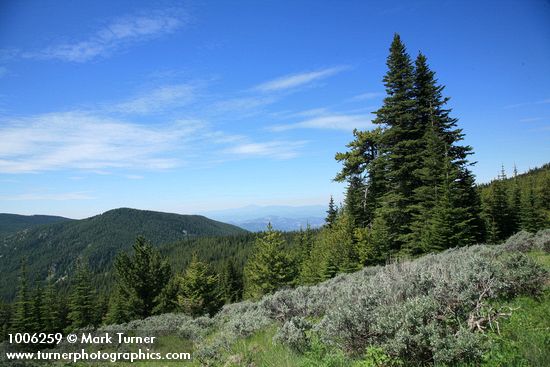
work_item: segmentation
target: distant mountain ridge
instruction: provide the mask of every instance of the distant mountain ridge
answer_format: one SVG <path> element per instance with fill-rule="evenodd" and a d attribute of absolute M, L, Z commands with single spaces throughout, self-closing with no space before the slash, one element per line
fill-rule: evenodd
<path fill-rule="evenodd" d="M 25 259 L 29 275 L 37 279 L 44 279 L 50 269 L 54 271 L 56 277 L 62 277 L 70 271 L 79 257 L 86 259 L 95 272 L 102 272 L 109 269 L 116 254 L 120 251 L 130 249 L 137 235 L 143 235 L 155 245 L 173 242 L 191 237 L 236 235 L 246 233 L 244 229 L 197 215 L 183 215 L 125 208 L 121 208 L 108 211 L 102 214 L 80 220 L 71 220 L 31 227 L 0 237 L 0 274 L 4 275 L 0 278 L 0 298 L 13 299 L 21 260 Z"/>
<path fill-rule="evenodd" d="M 296 206 L 266 206 L 250 205 L 244 207 L 204 212 L 203 214 L 211 218 L 225 222 L 234 224 L 247 230 L 256 232 L 265 230 L 268 223 L 271 223 L 275 229 L 285 231 L 294 231 L 302 228 L 306 228 L 308 224 L 313 228 L 317 228 L 323 225 L 327 210 L 326 206 L 318 205 Z"/>
<path fill-rule="evenodd" d="M 275 216 L 285 218 L 290 218 L 325 217 L 327 208 L 326 206 L 320 205 L 292 206 L 276 205 L 268 206 L 250 205 L 244 207 L 207 211 L 200 213 L 206 216 L 218 220 L 235 222 L 239 222 L 249 220 L 271 216 Z"/>
<path fill-rule="evenodd" d="M 265 216 L 267 217 L 257 218 L 235 222 L 230 221 L 229 223 L 234 224 L 249 231 L 258 232 L 266 230 L 268 224 L 271 224 L 274 229 L 282 231 L 296 231 L 307 228 L 308 225 L 312 228 L 319 228 L 325 223 L 325 219 L 321 217 L 291 218 L 275 216 Z"/>
<path fill-rule="evenodd" d="M 60 216 L 42 215 L 24 215 L 4 213 L 0 213 L 0 236 L 2 236 L 19 231 L 25 229 L 45 224 L 49 224 L 69 221 L 74 220 Z"/>

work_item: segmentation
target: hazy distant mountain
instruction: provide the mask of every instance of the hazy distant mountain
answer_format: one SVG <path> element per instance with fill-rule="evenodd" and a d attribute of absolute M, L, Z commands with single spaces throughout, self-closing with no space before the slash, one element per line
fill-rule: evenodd
<path fill-rule="evenodd" d="M 324 223 L 324 218 L 320 217 L 294 218 L 289 218 L 274 216 L 268 216 L 266 217 L 253 219 L 236 222 L 229 222 L 252 232 L 264 231 L 270 222 L 274 229 L 285 231 L 292 231 L 304 229 L 309 225 L 312 228 L 316 228 L 321 227 Z"/>
<path fill-rule="evenodd" d="M 69 221 L 73 220 L 68 218 L 58 216 L 40 215 L 22 215 L 14 214 L 0 213 L 0 236 L 6 235 L 12 233 L 25 229 L 40 225 L 47 224 Z"/>
<path fill-rule="evenodd" d="M 235 223 L 267 217 L 272 217 L 291 218 L 295 219 L 312 217 L 321 218 L 325 218 L 327 208 L 321 205 L 299 206 L 263 206 L 252 205 L 244 207 L 212 211 L 201 213 L 208 217 L 226 222 L 231 222 Z"/>
<path fill-rule="evenodd" d="M 203 214 L 210 218 L 234 224 L 250 231 L 264 231 L 269 221 L 275 229 L 286 231 L 298 230 L 306 227 L 308 223 L 313 228 L 319 227 L 324 223 L 324 219 L 326 215 L 326 207 L 321 205 L 299 206 L 262 206 L 252 205 L 244 207 L 204 212 Z"/>
<path fill-rule="evenodd" d="M 81 220 L 64 221 L 59 223 L 41 225 L 25 229 L 21 231 L 0 237 L 0 297 L 12 298 L 21 260 L 26 260 L 29 275 L 43 280 L 50 268 L 54 269 L 57 277 L 62 276 L 72 267 L 79 256 L 87 260 L 96 272 L 109 269 L 115 256 L 119 251 L 130 249 L 137 235 L 143 235 L 155 245 L 172 242 L 188 238 L 203 236 L 220 236 L 242 234 L 247 231 L 233 225 L 213 220 L 197 215 L 184 215 L 123 208 L 108 211 L 102 214 Z"/>

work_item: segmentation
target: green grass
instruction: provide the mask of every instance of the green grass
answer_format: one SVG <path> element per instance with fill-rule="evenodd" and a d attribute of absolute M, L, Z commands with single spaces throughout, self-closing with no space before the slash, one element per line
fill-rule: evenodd
<path fill-rule="evenodd" d="M 512 308 L 512 316 L 500 322 L 500 335 L 493 332 L 490 336 L 490 350 L 484 357 L 483 366 L 497 366 L 502 367 L 506 366 L 527 367 L 550 366 L 550 290 L 547 289 L 542 297 L 538 300 L 527 297 L 520 297 L 501 305 Z"/>
<path fill-rule="evenodd" d="M 221 365 L 234 367 L 241 366 L 276 367 L 347 367 L 356 365 L 354 360 L 345 356 L 344 353 L 337 349 L 328 347 L 317 340 L 312 340 L 312 346 L 304 353 L 297 352 L 286 346 L 273 342 L 273 337 L 277 329 L 273 326 L 238 342 L 233 346 L 231 351 L 224 359 L 231 362 Z"/>
<path fill-rule="evenodd" d="M 550 288 L 549 284 L 540 298 L 536 299 L 532 297 L 518 297 L 508 302 L 501 302 L 498 306 L 512 310 L 512 314 L 509 318 L 500 320 L 500 335 L 494 332 L 489 334 L 490 342 L 490 348 L 484 359 L 482 366 L 491 367 L 529 367 L 550 366 Z M 542 252 L 533 252 L 529 255 L 538 263 L 550 271 L 550 254 Z"/>

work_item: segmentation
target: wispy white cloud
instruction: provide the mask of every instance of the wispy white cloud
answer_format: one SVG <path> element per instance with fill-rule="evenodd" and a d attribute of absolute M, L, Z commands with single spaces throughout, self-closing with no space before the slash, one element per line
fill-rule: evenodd
<path fill-rule="evenodd" d="M 532 105 L 550 104 L 550 97 L 549 99 L 545 99 L 536 101 L 528 102 L 521 103 L 508 105 L 503 108 L 507 109 L 522 107 Z"/>
<path fill-rule="evenodd" d="M 103 111 L 69 111 L 21 117 L 8 117 L 0 118 L 0 173 L 9 174 L 34 173 L 47 171 L 72 170 L 104 175 L 111 174 L 121 175 L 129 179 L 141 179 L 143 171 L 172 169 L 193 163 L 200 155 L 202 163 L 241 158 L 258 157 L 278 159 L 288 159 L 296 157 L 305 141 L 276 141 L 258 142 L 248 136 L 232 134 L 213 129 L 206 121 L 194 119 L 177 120 L 169 123 L 146 124 L 105 116 Z M 70 179 L 78 179 L 83 176 L 76 174 Z M 140 174 L 120 173 L 129 170 Z M 205 144 L 210 148 L 205 151 Z"/>
<path fill-rule="evenodd" d="M 187 23 L 187 19 L 184 13 L 180 10 L 172 10 L 168 11 L 158 11 L 150 13 L 146 15 L 133 15 L 119 18 L 109 23 L 85 40 L 54 45 L 37 52 L 25 52 L 21 53 L 21 57 L 32 58 L 55 59 L 72 62 L 85 62 L 100 57 L 104 57 L 123 46 L 149 39 L 172 33 L 179 29 Z"/>
<path fill-rule="evenodd" d="M 289 159 L 297 157 L 299 154 L 299 150 L 308 142 L 304 141 L 279 141 L 275 141 L 261 142 L 262 143 L 245 142 L 231 147 L 225 150 L 225 153 L 239 156 L 254 157 L 268 157 L 278 159 Z"/>
<path fill-rule="evenodd" d="M 4 142 L 0 147 L 0 173 L 23 173 L 65 169 L 78 169 L 94 171 L 117 168 L 164 169 L 172 168 L 181 163 L 173 152 L 177 149 L 184 149 L 186 142 L 195 141 L 203 126 L 203 122 L 192 120 L 183 120 L 157 126 L 141 125 L 98 116 L 83 112 L 75 112 L 56 113 L 20 118 L 4 119 L 0 120 L 0 140 Z"/>
<path fill-rule="evenodd" d="M 288 75 L 277 78 L 263 83 L 253 89 L 263 92 L 275 92 L 303 86 L 311 83 L 337 74 L 349 68 L 345 66 L 338 66 L 314 71 Z"/>
<path fill-rule="evenodd" d="M 85 192 L 70 192 L 66 193 L 28 193 L 20 194 L 9 196 L 0 196 L 0 201 L 58 201 L 81 200 L 89 200 L 94 199 L 94 197 Z"/>
<path fill-rule="evenodd" d="M 339 130 L 350 131 L 356 128 L 359 129 L 364 129 L 372 127 L 372 120 L 371 116 L 367 115 L 332 114 L 323 115 L 304 120 L 296 123 L 289 124 L 275 125 L 270 127 L 271 131 L 279 132 L 296 129 L 318 129 Z"/>
<path fill-rule="evenodd" d="M 263 97 L 253 96 L 251 97 L 241 97 L 223 100 L 213 103 L 212 107 L 212 111 L 217 113 L 234 112 L 241 112 L 246 113 L 271 104 L 277 100 L 272 97 Z"/>
<path fill-rule="evenodd" d="M 353 96 L 350 100 L 355 101 L 362 101 L 375 99 L 380 97 L 384 95 L 383 93 L 379 92 L 366 92 L 368 93 L 364 93 L 357 95 Z"/>
<path fill-rule="evenodd" d="M 189 84 L 177 84 L 159 87 L 141 95 L 111 106 L 110 110 L 127 114 L 145 114 L 153 112 L 157 112 L 168 109 L 172 109 L 187 105 L 195 99 L 196 93 L 196 86 Z"/>

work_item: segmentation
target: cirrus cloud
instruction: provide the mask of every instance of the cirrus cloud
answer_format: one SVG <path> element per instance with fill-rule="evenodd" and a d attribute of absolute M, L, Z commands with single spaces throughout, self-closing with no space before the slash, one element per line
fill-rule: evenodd
<path fill-rule="evenodd" d="M 255 87 L 254 89 L 262 92 L 275 92 L 298 87 L 335 75 L 349 68 L 346 66 L 336 66 L 338 67 L 333 67 L 310 72 L 305 72 L 283 76 L 263 83 Z"/>
<path fill-rule="evenodd" d="M 171 154 L 176 148 L 183 149 L 186 142 L 194 141 L 197 137 L 197 133 L 203 126 L 203 122 L 192 120 L 182 120 L 167 124 L 152 126 L 131 123 L 78 111 L 53 113 L 21 118 L 1 119 L 0 138 L 4 142 L 0 147 L 0 173 L 24 173 L 64 169 L 99 170 L 113 168 L 131 168 L 164 169 L 172 168 L 182 163 Z"/>
<path fill-rule="evenodd" d="M 333 114 L 326 114 L 308 119 L 295 123 L 279 125 L 275 125 L 269 128 L 272 131 L 279 132 L 297 129 L 315 129 L 338 130 L 351 131 L 354 129 L 364 129 L 372 127 L 372 118 L 368 115 Z"/>
<path fill-rule="evenodd" d="M 172 33 L 183 27 L 188 21 L 187 15 L 178 9 L 154 11 L 145 15 L 128 15 L 114 20 L 104 26 L 86 39 L 79 41 L 56 44 L 35 52 L 24 52 L 20 55 L 25 58 L 48 59 L 56 59 L 71 62 L 85 62 L 100 57 L 105 57 L 124 46 Z"/>

